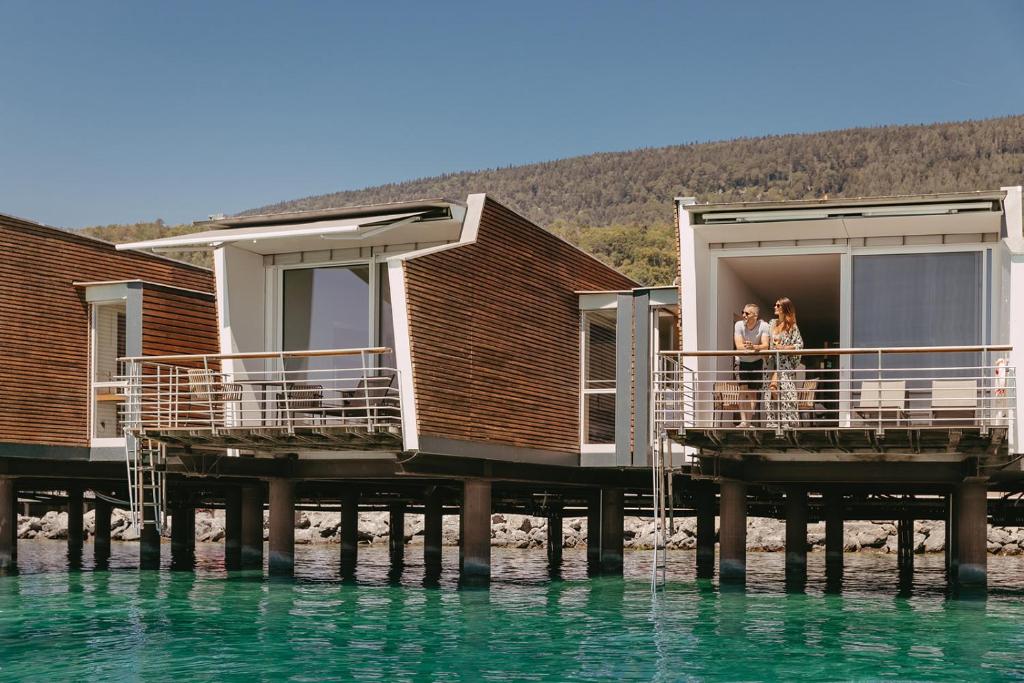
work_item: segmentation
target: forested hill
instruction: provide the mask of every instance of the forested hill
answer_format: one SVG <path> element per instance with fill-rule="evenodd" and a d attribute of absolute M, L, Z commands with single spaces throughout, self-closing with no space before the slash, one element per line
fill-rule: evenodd
<path fill-rule="evenodd" d="M 673 196 L 693 195 L 700 201 L 742 201 L 924 193 L 989 189 L 1024 183 L 1024 115 L 996 119 L 941 124 L 850 129 L 831 132 L 765 137 L 597 154 L 521 166 L 454 174 L 310 197 L 263 206 L 244 213 L 264 213 L 356 205 L 430 197 L 462 199 L 471 192 L 485 192 L 540 224 L 580 245 L 644 283 L 670 283 L 674 274 Z M 117 241 L 126 226 L 114 231 L 108 227 L 86 229 L 93 234 Z"/>

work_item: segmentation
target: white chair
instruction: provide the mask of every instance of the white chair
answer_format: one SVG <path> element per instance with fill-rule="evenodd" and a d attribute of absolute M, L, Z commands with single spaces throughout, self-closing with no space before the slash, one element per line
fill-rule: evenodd
<path fill-rule="evenodd" d="M 931 403 L 931 415 L 933 424 L 949 424 L 964 421 L 973 424 L 977 416 L 978 402 L 978 385 L 977 380 L 934 380 L 932 384 Z"/>
<path fill-rule="evenodd" d="M 858 416 L 868 424 L 872 423 L 876 424 L 880 421 L 893 420 L 898 424 L 906 417 L 906 380 L 886 380 L 878 381 L 866 380 L 861 383 L 859 399 L 856 410 Z"/>

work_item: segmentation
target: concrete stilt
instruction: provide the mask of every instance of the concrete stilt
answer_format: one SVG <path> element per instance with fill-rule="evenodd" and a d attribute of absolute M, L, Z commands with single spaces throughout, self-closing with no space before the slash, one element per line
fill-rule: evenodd
<path fill-rule="evenodd" d="M 262 487 L 258 485 L 246 485 L 241 488 L 241 563 L 242 569 L 262 569 L 263 563 L 263 496 Z"/>
<path fill-rule="evenodd" d="M 175 570 L 194 570 L 195 556 L 195 511 L 191 504 L 183 501 L 177 501 L 171 510 L 171 568 Z"/>
<path fill-rule="evenodd" d="M 599 490 L 593 492 L 590 496 L 587 511 L 587 526 L 588 530 L 587 541 L 587 562 L 589 571 L 599 571 L 601 555 L 601 494 Z"/>
<path fill-rule="evenodd" d="M 694 494 L 696 513 L 696 566 L 697 578 L 709 579 L 713 577 L 715 561 L 715 492 L 709 485 L 702 484 Z"/>
<path fill-rule="evenodd" d="M 340 539 L 340 548 L 341 564 L 343 572 L 348 573 L 354 570 L 357 564 L 358 544 L 358 515 L 359 493 L 358 489 L 352 488 L 346 488 L 341 494 Z"/>
<path fill-rule="evenodd" d="M 561 501 L 549 505 L 547 513 L 547 539 L 546 546 L 549 568 L 553 569 L 558 567 L 562 564 L 563 556 L 563 507 Z"/>
<path fill-rule="evenodd" d="M 479 479 L 469 479 L 464 481 L 463 499 L 461 513 L 461 528 L 460 573 L 463 581 L 478 582 L 485 582 L 490 579 L 491 531 L 491 481 Z"/>
<path fill-rule="evenodd" d="M 16 541 L 16 518 L 14 514 L 16 508 L 11 499 L 16 497 L 14 480 L 10 478 L 0 478 L 0 573 L 12 572 L 16 567 L 16 558 L 14 548 Z"/>
<path fill-rule="evenodd" d="M 623 570 L 624 512 L 623 501 L 623 490 L 619 488 L 604 488 L 601 495 L 601 573 L 616 574 L 621 574 Z"/>
<path fill-rule="evenodd" d="M 406 505 L 403 503 L 391 503 L 389 506 L 389 558 L 393 567 L 401 567 L 404 563 L 405 537 L 405 519 Z"/>
<path fill-rule="evenodd" d="M 914 560 L 914 520 L 910 517 L 901 517 L 897 522 L 897 562 L 900 574 L 908 574 L 913 572 Z"/>
<path fill-rule="evenodd" d="M 844 520 L 843 516 L 842 497 L 838 492 L 826 492 L 823 497 L 826 532 L 825 544 L 826 548 L 826 569 L 842 571 L 843 563 L 844 540 L 843 529 Z"/>
<path fill-rule="evenodd" d="M 12 509 L 12 520 L 11 531 L 12 535 L 11 548 L 15 566 L 17 562 L 18 552 L 18 517 L 19 513 L 18 492 L 16 480 L 12 479 L 14 489 L 11 497 Z"/>
<path fill-rule="evenodd" d="M 161 560 L 160 535 L 156 525 L 155 510 L 151 496 L 151 491 L 143 491 L 144 498 L 140 513 L 141 519 L 140 537 L 139 541 L 140 547 L 140 569 L 146 570 L 159 569 Z"/>
<path fill-rule="evenodd" d="M 67 488 L 68 504 L 68 520 L 67 547 L 69 560 L 73 566 L 80 564 L 82 558 L 84 539 L 84 521 L 83 490 L 80 485 L 74 485 Z"/>
<path fill-rule="evenodd" d="M 294 573 L 294 556 L 295 498 L 295 485 L 293 480 L 281 477 L 276 477 L 269 480 L 269 544 L 268 573 L 273 576 L 288 576 Z"/>
<path fill-rule="evenodd" d="M 965 587 L 985 587 L 987 583 L 987 479 L 980 477 L 972 477 L 965 480 L 959 487 L 957 499 L 958 508 L 957 513 L 957 547 L 958 555 L 957 580 L 959 585 Z"/>
<path fill-rule="evenodd" d="M 426 570 L 433 573 L 440 572 L 442 557 L 443 529 L 443 501 L 440 491 L 433 489 L 426 494 L 424 504 L 424 562 Z"/>
<path fill-rule="evenodd" d="M 724 582 L 744 582 L 746 573 L 746 519 L 747 513 L 746 486 L 744 482 L 732 480 L 722 480 L 720 487 L 720 580 Z"/>
<path fill-rule="evenodd" d="M 786 490 L 785 508 L 786 518 L 786 531 L 785 544 L 786 548 L 785 569 L 786 578 L 790 580 L 801 580 L 806 578 L 807 570 L 807 535 L 808 507 L 807 492 L 802 488 L 792 487 Z"/>
<path fill-rule="evenodd" d="M 947 498 L 946 545 L 946 565 L 948 581 L 952 583 L 957 583 L 959 567 L 959 501 L 960 497 L 958 487 L 948 494 Z"/>
<path fill-rule="evenodd" d="M 108 562 L 111 554 L 111 528 L 112 504 L 97 496 L 95 504 L 94 531 L 94 559 L 97 566 L 103 566 Z"/>
<path fill-rule="evenodd" d="M 225 517 L 224 562 L 226 570 L 233 571 L 241 568 L 242 530 L 242 501 L 240 488 L 231 487 L 226 490 L 224 495 Z"/>

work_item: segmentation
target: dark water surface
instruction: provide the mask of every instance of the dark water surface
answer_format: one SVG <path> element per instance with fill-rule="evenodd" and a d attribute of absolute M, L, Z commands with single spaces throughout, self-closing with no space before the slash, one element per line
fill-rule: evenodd
<path fill-rule="evenodd" d="M 587 578 L 584 553 L 568 550 L 560 578 L 549 578 L 544 551 L 495 550 L 490 589 L 457 588 L 457 548 L 446 549 L 445 568 L 438 585 L 424 579 L 420 548 L 408 548 L 408 564 L 400 576 L 389 572 L 386 549 L 362 549 L 356 581 L 339 580 L 338 547 L 299 546 L 295 580 L 266 580 L 261 573 L 225 573 L 221 545 L 199 545 L 196 572 L 137 571 L 137 544 L 115 544 L 110 571 L 93 571 L 88 550 L 84 570 L 68 572 L 63 543 L 34 541 L 20 544 L 19 576 L 0 577 L 0 679 L 21 681 L 102 680 L 255 681 L 345 679 L 372 680 L 740 680 L 847 679 L 984 680 L 1024 679 L 1024 558 L 990 557 L 988 600 L 953 600 L 946 597 L 941 556 L 917 557 L 918 570 L 910 584 L 900 584 L 893 555 L 848 555 L 840 594 L 826 594 L 822 554 L 812 554 L 805 592 L 785 592 L 782 554 L 749 554 L 746 591 L 729 590 L 694 578 L 692 552 L 670 553 L 668 588 L 652 596 L 649 552 L 627 554 L 625 578 Z"/>

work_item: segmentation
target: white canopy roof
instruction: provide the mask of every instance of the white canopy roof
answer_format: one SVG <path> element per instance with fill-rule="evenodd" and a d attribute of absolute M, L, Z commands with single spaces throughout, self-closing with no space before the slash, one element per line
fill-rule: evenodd
<path fill-rule="evenodd" d="M 331 240 L 359 240 L 405 224 L 410 219 L 423 215 L 424 211 L 336 219 L 296 224 L 217 229 L 139 242 L 116 245 L 118 250 L 198 248 L 212 248 L 231 243 L 256 243 L 267 240 L 291 239 L 305 237 L 319 237 Z"/>

